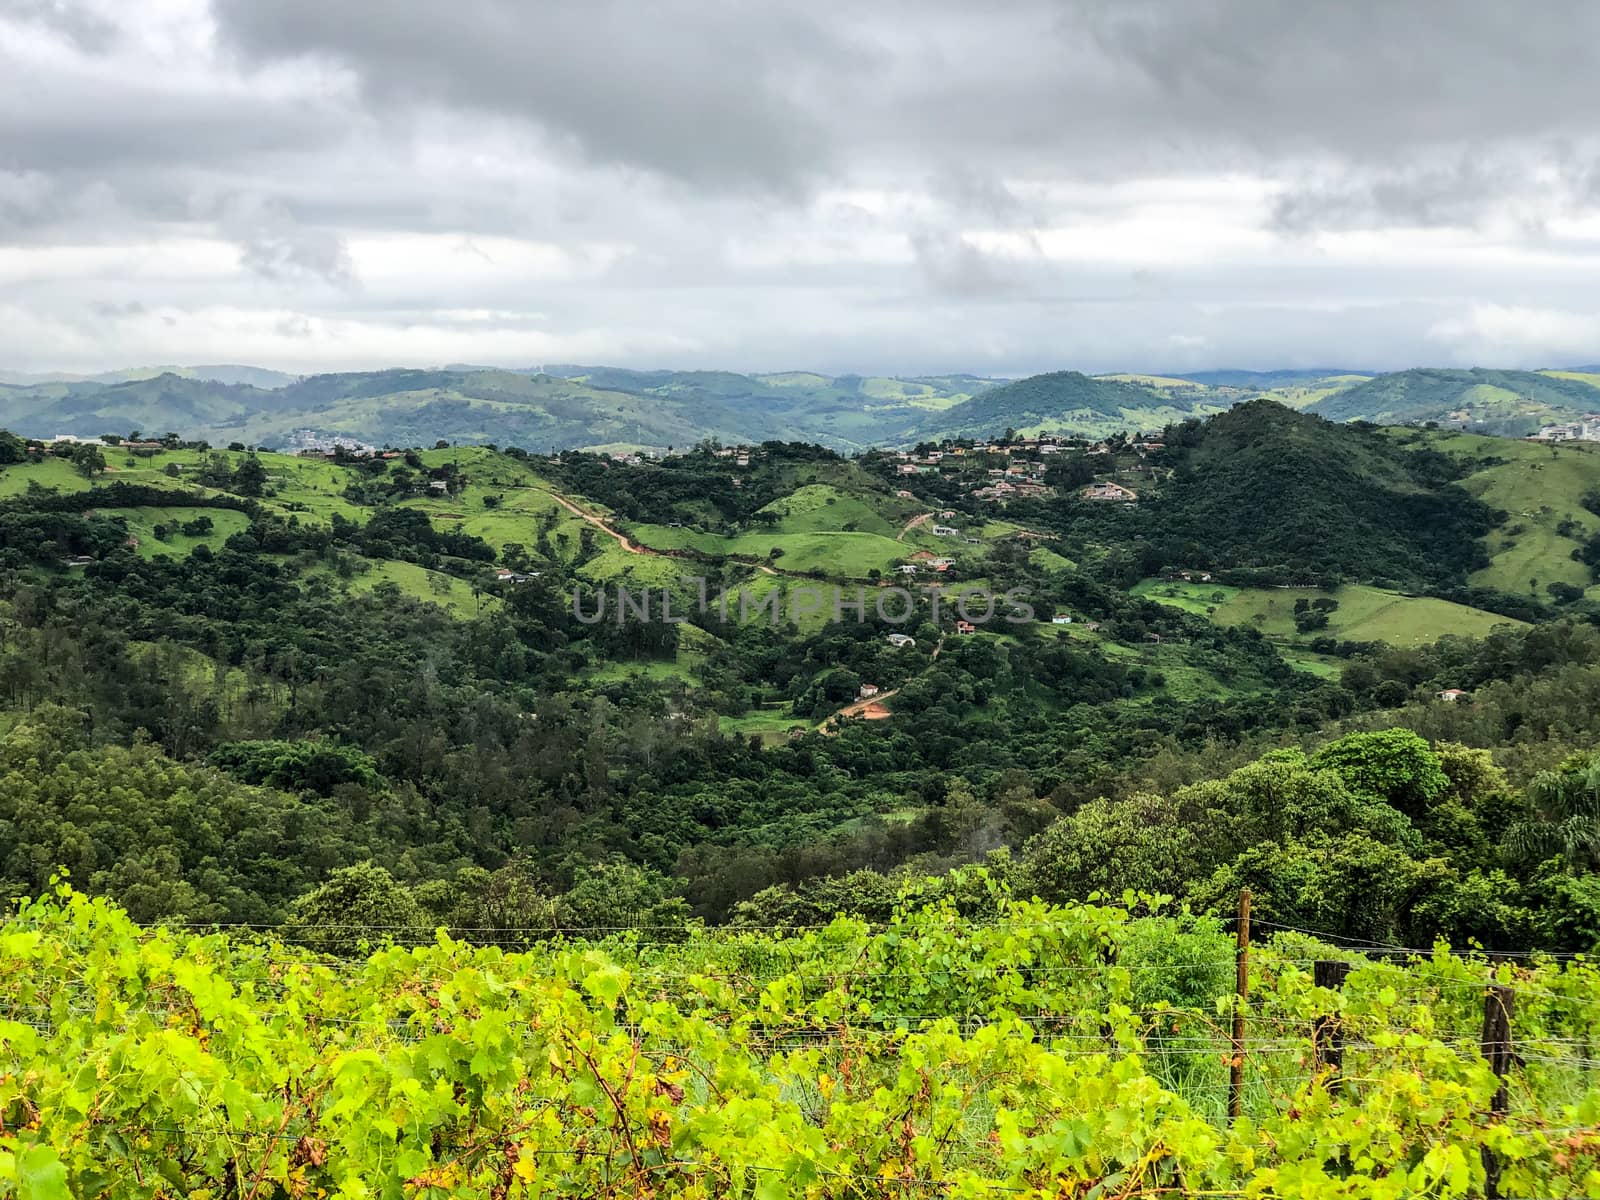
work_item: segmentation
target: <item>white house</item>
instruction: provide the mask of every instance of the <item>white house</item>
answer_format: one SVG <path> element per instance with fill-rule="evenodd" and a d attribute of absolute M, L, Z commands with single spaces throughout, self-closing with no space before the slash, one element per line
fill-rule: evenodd
<path fill-rule="evenodd" d="M 881 690 L 876 684 L 862 683 L 859 689 L 859 698 L 864 699 L 868 699 L 877 696 Z"/>
<path fill-rule="evenodd" d="M 888 643 L 898 648 L 911 647 L 915 646 L 915 640 L 911 636 L 901 633 L 892 633 L 886 636 Z"/>
<path fill-rule="evenodd" d="M 1453 688 L 1440 691 L 1435 694 L 1437 699 L 1446 702 L 1452 703 L 1467 697 L 1468 693 L 1460 689 Z"/>
<path fill-rule="evenodd" d="M 959 531 L 952 527 L 939 524 L 934 524 L 931 531 L 935 536 L 944 537 L 958 536 Z"/>
<path fill-rule="evenodd" d="M 1069 625 L 1073 623 L 1074 618 L 1069 614 L 1057 613 L 1052 616 L 1051 621 L 1052 625 Z"/>

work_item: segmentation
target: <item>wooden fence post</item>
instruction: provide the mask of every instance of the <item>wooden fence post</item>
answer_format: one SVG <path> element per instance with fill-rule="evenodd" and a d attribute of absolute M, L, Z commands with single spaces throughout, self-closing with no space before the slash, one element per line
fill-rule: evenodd
<path fill-rule="evenodd" d="M 1314 1066 L 1319 1071 L 1327 1067 L 1325 1086 L 1330 1094 L 1337 1094 L 1341 1086 L 1344 1043 L 1342 1020 L 1336 1013 L 1318 1017 L 1313 1025 Z M 1349 963 L 1341 960 L 1315 960 L 1314 965 L 1314 982 L 1316 986 L 1336 991 L 1341 989 L 1349 970 Z"/>
<path fill-rule="evenodd" d="M 1248 999 L 1248 964 L 1251 894 L 1247 888 L 1240 891 L 1236 936 L 1236 994 L 1232 1027 L 1230 1077 L 1228 1111 L 1230 1122 L 1240 1116 L 1242 1108 L 1244 1065 L 1244 1046 L 1246 1034 L 1246 1011 Z"/>
<path fill-rule="evenodd" d="M 1492 982 L 1486 994 L 1481 1039 L 1481 1052 L 1501 1082 L 1491 1101 L 1491 1116 L 1495 1119 L 1503 1118 L 1508 1111 L 1509 1101 L 1506 1081 L 1511 1069 L 1513 1058 L 1511 1022 L 1515 1004 L 1515 992 L 1507 985 Z M 1493 1152 L 1486 1147 L 1480 1152 L 1486 1176 L 1485 1193 L 1487 1200 L 1499 1200 L 1501 1167 Z"/>

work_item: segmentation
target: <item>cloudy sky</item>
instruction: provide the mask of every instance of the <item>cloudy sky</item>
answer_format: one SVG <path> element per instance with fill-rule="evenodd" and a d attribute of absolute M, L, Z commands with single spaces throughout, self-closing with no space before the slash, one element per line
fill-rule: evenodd
<path fill-rule="evenodd" d="M 1176 370 L 1223 366 L 1551 365 L 1600 359 L 1600 3 L 1548 0 L 1527 8 L 1500 0 L 873 0 L 0 0 L 0 368 L 86 371 L 133 364 L 244 362 L 301 371 L 460 361 L 1017 374 L 1052 368 Z"/>

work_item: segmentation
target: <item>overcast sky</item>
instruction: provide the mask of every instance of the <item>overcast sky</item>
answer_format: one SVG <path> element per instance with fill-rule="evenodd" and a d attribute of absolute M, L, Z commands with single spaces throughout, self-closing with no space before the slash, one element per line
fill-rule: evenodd
<path fill-rule="evenodd" d="M 1052 368 L 1174 370 L 1227 366 L 1543 365 L 1600 361 L 1600 2 L 1484 0 L 803 0 L 0 0 L 0 368 L 88 371 L 132 364 L 244 362 L 299 371 L 473 362 L 1020 374 Z"/>

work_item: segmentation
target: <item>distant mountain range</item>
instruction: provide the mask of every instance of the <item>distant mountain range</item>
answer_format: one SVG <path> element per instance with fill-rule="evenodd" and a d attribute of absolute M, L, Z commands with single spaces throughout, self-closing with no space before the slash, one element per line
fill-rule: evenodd
<path fill-rule="evenodd" d="M 39 377 L 0 372 L 0 426 L 30 436 L 182 432 L 185 436 L 279 447 L 300 430 L 380 444 L 412 445 L 437 440 L 521 445 L 529 449 L 682 447 L 711 437 L 729 443 L 774 440 L 816 442 L 846 451 L 949 437 L 1057 430 L 1099 436 L 1121 429 L 1155 430 L 1172 421 L 1220 412 L 1249 399 L 1266 398 L 1337 421 L 1441 424 L 1514 437 L 1600 410 L 1600 369 L 1533 371 L 1425 368 L 1379 374 L 1345 370 L 1211 371 L 1180 375 L 1050 373 L 1013 381 L 966 375 L 911 377 L 830 376 L 803 372 L 749 375 L 714 371 L 648 371 L 569 365 L 512 370 L 461 365 L 425 370 L 401 369 L 298 377 L 247 365 L 128 369 L 90 377 Z"/>

